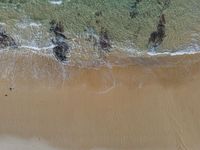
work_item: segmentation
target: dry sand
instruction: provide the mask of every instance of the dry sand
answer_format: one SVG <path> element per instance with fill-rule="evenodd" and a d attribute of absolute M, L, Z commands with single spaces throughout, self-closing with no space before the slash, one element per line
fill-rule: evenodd
<path fill-rule="evenodd" d="M 194 55 L 167 57 L 137 58 L 127 58 L 125 62 L 130 65 L 121 66 L 117 66 L 110 68 L 103 67 L 96 69 L 90 68 L 63 67 L 52 60 L 44 57 L 35 55 L 29 56 L 17 56 L 12 64 L 11 56 L 5 55 L 1 57 L 0 104 L 0 149 L 3 150 L 91 150 L 193 150 L 199 150 L 200 146 L 199 140 L 200 134 L 200 55 Z"/>

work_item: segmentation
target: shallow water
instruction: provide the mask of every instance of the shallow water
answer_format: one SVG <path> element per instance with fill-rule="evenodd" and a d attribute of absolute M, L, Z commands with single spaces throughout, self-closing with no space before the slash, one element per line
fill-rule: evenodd
<path fill-rule="evenodd" d="M 43 1 L 37 0 L 24 0 L 20 1 L 1 1 L 0 5 L 1 9 L 0 20 L 11 35 L 17 40 L 19 44 L 34 47 L 46 47 L 50 45 L 51 34 L 49 32 L 49 22 L 53 19 L 64 22 L 66 35 L 70 38 L 69 42 L 77 58 L 79 56 L 87 57 L 84 59 L 89 59 L 98 55 L 96 50 L 93 49 L 93 42 L 86 41 L 88 34 L 94 36 L 99 34 L 101 28 L 103 27 L 107 29 L 113 45 L 112 52 L 121 52 L 130 55 L 138 55 L 139 52 L 144 52 L 151 51 L 147 46 L 150 33 L 156 30 L 157 23 L 158 23 L 160 14 L 165 14 L 166 18 L 166 37 L 163 42 L 155 51 L 160 53 L 165 52 L 172 52 L 180 50 L 191 51 L 198 51 L 200 43 L 199 42 L 200 4 L 199 0 L 193 0 L 189 1 L 183 0 L 176 0 L 172 1 L 168 0 L 143 0 L 138 4 L 136 9 L 137 15 L 131 19 L 130 12 L 135 11 L 135 9 L 130 7 L 135 5 L 135 0 L 114 1 L 86 0 L 70 0 L 56 1 L 47 0 Z M 94 32 L 90 32 L 90 30 L 83 31 L 87 28 L 94 30 Z M 76 48 L 80 49 L 81 46 L 83 53 L 78 51 Z M 168 6 L 164 5 L 166 1 L 168 1 Z"/>

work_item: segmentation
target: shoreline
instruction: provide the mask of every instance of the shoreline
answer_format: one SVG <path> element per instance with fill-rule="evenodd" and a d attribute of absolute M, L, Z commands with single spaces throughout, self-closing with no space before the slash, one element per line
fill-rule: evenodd
<path fill-rule="evenodd" d="M 49 81 L 51 85 L 54 84 L 58 85 L 64 82 L 70 81 L 71 79 L 76 80 L 76 77 L 80 78 L 80 73 L 90 71 L 92 72 L 104 70 L 105 74 L 113 71 L 118 69 L 121 70 L 128 68 L 137 69 L 136 71 L 147 73 L 152 72 L 156 69 L 161 69 L 165 70 L 174 68 L 181 67 L 180 73 L 176 72 L 181 76 L 185 68 L 192 68 L 200 63 L 200 54 L 183 55 L 173 56 L 154 56 L 134 57 L 120 56 L 110 55 L 103 59 L 96 62 L 82 62 L 82 64 L 71 63 L 65 64 L 61 63 L 54 58 L 54 56 L 50 55 L 48 56 L 35 53 L 31 53 L 28 51 L 24 53 L 20 52 L 7 51 L 7 53 L 1 53 L 0 58 L 0 80 L 10 81 L 13 85 L 16 80 L 32 80 L 36 82 L 41 81 L 47 86 Z"/>

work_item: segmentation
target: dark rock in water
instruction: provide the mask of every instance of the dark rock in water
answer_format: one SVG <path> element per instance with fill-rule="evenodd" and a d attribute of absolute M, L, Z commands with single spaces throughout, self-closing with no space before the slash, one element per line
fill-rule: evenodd
<path fill-rule="evenodd" d="M 53 40 L 52 38 L 52 43 L 56 45 L 53 49 L 53 52 L 55 56 L 59 61 L 64 62 L 62 61 L 67 61 L 67 57 L 66 56 L 68 52 L 69 54 L 69 46 L 65 40 L 67 39 L 65 35 L 63 34 L 64 30 L 64 27 L 62 23 L 60 22 L 57 23 L 55 20 L 52 20 L 50 23 L 51 26 L 50 29 L 51 32 L 54 32 L 55 36 Z"/>
<path fill-rule="evenodd" d="M 139 3 L 143 0 L 135 0 L 131 6 L 130 8 L 130 12 L 129 13 L 131 18 L 135 18 L 139 13 L 138 8 Z"/>
<path fill-rule="evenodd" d="M 48 23 L 51 25 L 50 30 L 50 32 L 54 32 L 54 31 L 56 27 L 56 21 L 54 20 L 52 20 Z"/>
<path fill-rule="evenodd" d="M 53 50 L 54 54 L 59 61 L 66 61 L 67 59 L 67 57 L 66 56 L 69 51 L 69 45 L 68 47 L 67 43 L 63 42 L 59 44 L 53 48 Z"/>
<path fill-rule="evenodd" d="M 51 26 L 50 29 L 51 32 L 56 32 L 63 33 L 64 31 L 64 27 L 61 21 L 57 22 L 54 20 L 53 19 L 50 23 Z"/>
<path fill-rule="evenodd" d="M 66 39 L 66 36 L 62 33 L 64 33 L 64 27 L 61 21 L 57 22 L 54 20 L 53 19 L 50 23 L 51 27 L 50 28 L 50 32 L 54 32 L 56 36 L 60 36 Z"/>
<path fill-rule="evenodd" d="M 100 17 L 98 16 L 102 16 L 102 11 L 97 11 L 96 13 L 95 11 L 95 16 Z"/>
<path fill-rule="evenodd" d="M 7 34 L 6 34 L 5 30 L 1 29 L 0 32 L 0 48 L 12 47 L 15 48 L 17 47 L 17 45 L 15 41 L 12 37 Z"/>
<path fill-rule="evenodd" d="M 155 32 L 152 32 L 149 39 L 149 44 L 150 42 L 155 43 L 158 35 L 157 31 L 153 31 Z"/>
<path fill-rule="evenodd" d="M 108 35 L 108 31 L 103 28 L 102 27 L 100 34 L 99 40 L 99 44 L 101 49 L 106 51 L 109 52 L 110 52 L 110 48 L 112 48 L 110 41 L 110 39 Z"/>
<path fill-rule="evenodd" d="M 95 22 L 97 23 L 95 24 L 100 24 L 100 20 L 97 19 Z"/>
<path fill-rule="evenodd" d="M 160 45 L 163 41 L 166 36 L 165 31 L 165 25 L 166 23 L 164 14 L 163 13 L 160 17 L 159 23 L 158 23 L 157 27 L 157 31 L 152 32 L 149 39 L 148 45 L 151 44 L 152 44 L 153 47 L 156 47 Z"/>

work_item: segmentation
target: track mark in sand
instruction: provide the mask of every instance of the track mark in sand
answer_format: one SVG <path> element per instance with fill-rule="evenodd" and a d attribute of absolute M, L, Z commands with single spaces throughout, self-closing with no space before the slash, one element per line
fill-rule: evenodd
<path fill-rule="evenodd" d="M 169 118 L 170 123 L 172 128 L 174 132 L 176 145 L 176 149 L 179 150 L 189 150 L 189 149 L 186 144 L 183 138 L 182 134 L 183 130 L 181 126 L 181 122 L 180 124 L 177 119 L 175 117 L 173 113 L 174 112 L 176 112 L 176 108 L 172 108 L 172 107 L 176 106 L 175 105 L 173 101 L 173 97 L 172 100 L 169 100 L 171 101 L 166 104 L 168 105 L 167 108 L 170 108 L 173 110 L 168 109 L 166 112 Z"/>
<path fill-rule="evenodd" d="M 96 93 L 101 94 L 105 94 L 109 92 L 116 87 L 116 81 L 114 79 L 113 83 L 114 84 L 110 87 L 102 91 Z"/>
<path fill-rule="evenodd" d="M 182 131 L 181 130 L 180 124 L 178 122 L 175 118 L 174 119 L 172 115 L 171 119 L 172 125 L 175 133 L 176 143 L 177 150 L 188 150 L 188 149 L 181 134 Z"/>
<path fill-rule="evenodd" d="M 107 82 L 108 82 L 112 81 L 112 85 L 108 87 L 105 87 L 105 89 L 98 92 L 96 93 L 99 94 L 104 94 L 108 93 L 117 86 L 116 81 L 117 80 L 113 77 L 112 72 L 109 72 L 109 78 L 104 76 L 101 77 L 104 78 L 106 81 L 105 86 L 107 86 Z"/>

